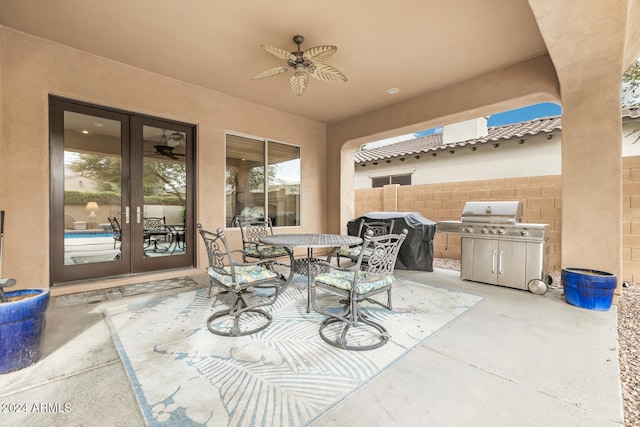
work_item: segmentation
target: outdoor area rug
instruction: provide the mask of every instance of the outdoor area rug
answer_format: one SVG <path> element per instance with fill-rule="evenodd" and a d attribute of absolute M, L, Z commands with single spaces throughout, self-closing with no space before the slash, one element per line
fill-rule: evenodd
<path fill-rule="evenodd" d="M 300 426 L 309 424 L 359 389 L 422 343 L 435 332 L 478 303 L 483 297 L 403 280 L 393 285 L 393 311 L 374 305 L 364 304 L 365 312 L 388 328 L 391 338 L 386 345 L 372 351 L 349 351 L 336 348 L 323 341 L 318 331 L 324 316 L 317 313 L 306 313 L 306 279 L 297 276 L 295 281 L 282 293 L 275 304 L 266 308 L 273 316 L 273 323 L 263 331 L 249 336 L 232 338 L 214 335 L 206 328 L 206 319 L 221 308 L 219 300 L 208 298 L 208 288 L 204 288 L 162 296 L 141 296 L 122 304 L 105 308 L 105 314 L 112 331 L 114 341 L 124 365 L 147 423 L 151 426 L 189 426 L 194 425 L 227 426 Z M 321 305 L 340 306 L 336 297 L 320 294 L 317 299 Z"/>

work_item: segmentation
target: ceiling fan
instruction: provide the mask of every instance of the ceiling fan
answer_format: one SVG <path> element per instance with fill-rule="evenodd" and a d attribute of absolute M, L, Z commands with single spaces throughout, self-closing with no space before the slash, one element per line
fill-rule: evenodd
<path fill-rule="evenodd" d="M 184 157 L 186 154 L 174 153 L 175 147 L 180 144 L 181 140 L 185 138 L 180 132 L 176 132 L 172 133 L 169 137 L 167 137 L 165 128 L 161 131 L 163 132 L 158 144 L 154 145 L 155 150 L 155 154 L 171 158 L 172 159 L 177 160 L 180 158 L 177 156 Z"/>
<path fill-rule="evenodd" d="M 274 56 L 278 58 L 286 61 L 287 66 L 282 66 L 269 69 L 252 77 L 251 80 L 261 79 L 278 75 L 288 71 L 290 68 L 294 70 L 294 74 L 289 78 L 290 86 L 295 95 L 301 96 L 307 87 L 309 79 L 309 75 L 319 80 L 330 82 L 346 82 L 347 78 L 344 74 L 335 68 L 325 63 L 337 50 L 337 46 L 325 45 L 317 46 L 310 48 L 305 51 L 301 51 L 300 46 L 304 41 L 304 37 L 300 35 L 294 35 L 293 40 L 298 46 L 297 51 L 289 52 L 279 48 L 267 45 L 261 44 L 262 49 Z"/>

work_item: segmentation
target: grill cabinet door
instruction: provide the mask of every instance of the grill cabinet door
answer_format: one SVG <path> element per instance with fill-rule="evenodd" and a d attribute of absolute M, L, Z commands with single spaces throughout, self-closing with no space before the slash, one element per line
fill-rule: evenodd
<path fill-rule="evenodd" d="M 498 240 L 476 238 L 478 239 L 473 239 L 473 269 L 472 280 L 485 283 L 493 284 L 497 284 L 498 260 L 498 248 L 499 250 Z"/>
<path fill-rule="evenodd" d="M 460 269 L 461 278 L 465 280 L 473 280 L 473 262 L 474 256 L 473 252 L 474 248 L 474 239 L 469 237 L 464 237 L 464 235 L 461 239 L 461 271 Z"/>
<path fill-rule="evenodd" d="M 504 286 L 521 289 L 527 289 L 527 281 L 525 280 L 526 268 L 526 242 L 511 241 L 505 240 L 500 240 L 498 247 L 498 267 L 497 284 Z"/>

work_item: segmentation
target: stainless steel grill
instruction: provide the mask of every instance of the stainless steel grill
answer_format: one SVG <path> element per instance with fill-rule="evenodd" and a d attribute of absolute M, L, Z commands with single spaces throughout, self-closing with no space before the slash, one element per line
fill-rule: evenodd
<path fill-rule="evenodd" d="M 461 278 L 468 280 L 526 290 L 539 294 L 545 293 L 552 280 L 547 270 L 550 247 L 548 232 L 549 224 L 522 223 L 522 203 L 518 201 L 493 201 L 491 202 L 466 202 L 460 221 L 441 221 L 437 223 L 436 232 L 456 234 L 461 235 Z"/>

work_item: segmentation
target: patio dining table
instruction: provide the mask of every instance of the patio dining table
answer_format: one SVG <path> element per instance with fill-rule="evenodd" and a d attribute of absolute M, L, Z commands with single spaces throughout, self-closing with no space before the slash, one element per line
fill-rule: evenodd
<path fill-rule="evenodd" d="M 171 252 L 172 255 L 178 247 L 181 241 L 184 237 L 185 229 L 185 223 L 176 223 L 174 224 L 159 224 L 152 228 L 145 228 L 143 231 L 144 241 L 149 243 L 148 244 L 144 251 L 162 252 L 160 253 Z M 159 237 L 169 238 L 169 247 L 159 247 L 155 238 Z"/>
<path fill-rule="evenodd" d="M 262 243 L 275 246 L 296 247 L 307 247 L 307 257 L 304 264 L 306 271 L 300 270 L 296 272 L 307 275 L 307 313 L 309 313 L 315 296 L 315 288 L 312 284 L 312 270 L 314 270 L 314 263 L 318 260 L 313 257 L 313 248 L 331 248 L 361 244 L 363 240 L 357 236 L 333 234 L 277 234 L 263 237 L 260 239 Z M 293 264 L 290 268 L 296 268 Z"/>

